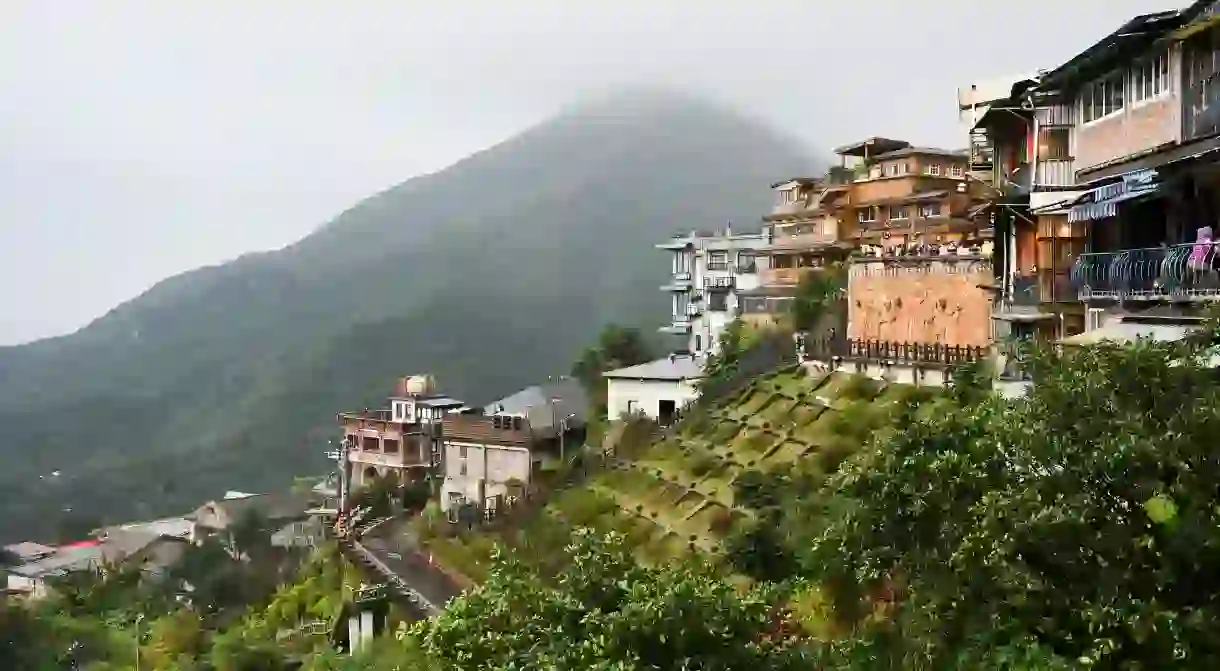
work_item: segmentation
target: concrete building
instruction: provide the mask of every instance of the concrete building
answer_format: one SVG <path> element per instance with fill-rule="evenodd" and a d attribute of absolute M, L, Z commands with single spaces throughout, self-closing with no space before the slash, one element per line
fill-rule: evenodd
<path fill-rule="evenodd" d="M 582 446 L 590 399 L 580 383 L 573 379 L 563 378 L 527 388 L 487 405 L 481 412 L 449 413 L 443 417 L 443 479 L 440 499 L 442 510 L 449 512 L 468 505 L 479 511 L 496 511 L 504 497 L 520 497 L 529 489 L 544 459 L 548 457 L 566 457 L 569 449 L 574 450 Z"/>
<path fill-rule="evenodd" d="M 671 295 L 672 312 L 670 322 L 659 330 L 679 337 L 677 350 L 698 354 L 713 353 L 718 346 L 719 335 L 727 324 L 735 319 L 741 307 L 740 295 L 759 286 L 759 272 L 765 272 L 765 263 L 759 264 L 758 250 L 764 240 L 762 232 L 738 233 L 726 230 L 713 232 L 694 232 L 677 236 L 657 247 L 671 252 L 671 281 L 660 288 Z"/>
<path fill-rule="evenodd" d="M 367 484 L 376 477 L 390 477 L 403 484 L 421 480 L 440 464 L 440 439 L 444 414 L 464 408 L 463 402 L 435 392 L 435 383 L 428 374 L 399 378 L 385 409 L 340 413 L 336 418 L 344 433 L 346 481 L 352 490 Z"/>
<path fill-rule="evenodd" d="M 1220 95 L 1214 85 L 1220 30 L 1215 21 L 1220 2 L 1198 1 L 1183 9 L 1136 16 L 1061 65 L 1032 76 L 1014 78 L 1007 86 L 974 86 L 959 91 L 959 109 L 972 115 L 973 162 L 986 163 L 978 173 L 991 188 L 997 232 L 996 336 L 1062 339 L 1105 326 L 1114 317 L 1163 308 L 1189 318 L 1220 297 L 1220 283 L 1215 281 L 1215 248 L 1203 246 L 1204 258 L 1190 260 L 1199 229 L 1218 220 L 1220 189 L 1216 175 L 1220 148 Z"/>
<path fill-rule="evenodd" d="M 672 355 L 652 362 L 606 372 L 603 376 L 607 382 L 607 410 L 610 420 L 639 413 L 654 419 L 665 426 L 671 423 L 683 407 L 697 398 L 698 394 L 696 384 L 704 376 L 703 367 L 706 362 L 702 357 L 686 355 Z"/>

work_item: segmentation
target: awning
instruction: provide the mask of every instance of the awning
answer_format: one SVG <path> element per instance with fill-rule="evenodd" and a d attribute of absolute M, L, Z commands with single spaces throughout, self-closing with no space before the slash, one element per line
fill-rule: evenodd
<path fill-rule="evenodd" d="M 1170 342 L 1183 340 L 1194 328 L 1188 326 L 1178 325 L 1119 322 L 1063 339 L 1059 342 L 1066 345 L 1093 345 L 1105 342 L 1119 344 L 1132 343 L 1139 339 L 1149 339 L 1159 342 Z"/>
<path fill-rule="evenodd" d="M 1159 188 L 1158 174 L 1156 170 L 1142 170 L 1122 175 L 1119 181 L 1103 185 L 1090 190 L 1082 196 L 1079 203 L 1072 206 L 1068 212 L 1068 222 L 1087 221 L 1117 216 L 1117 205 L 1122 202 L 1156 194 Z"/>

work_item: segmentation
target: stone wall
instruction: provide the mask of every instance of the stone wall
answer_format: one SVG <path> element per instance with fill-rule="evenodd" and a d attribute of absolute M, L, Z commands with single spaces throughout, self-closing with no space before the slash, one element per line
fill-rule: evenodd
<path fill-rule="evenodd" d="M 991 293 L 980 287 L 992 282 L 992 268 L 989 260 L 978 257 L 895 257 L 874 259 L 859 259 L 851 264 L 848 287 L 848 337 L 899 342 L 936 343 L 959 345 L 988 346 L 991 341 Z"/>

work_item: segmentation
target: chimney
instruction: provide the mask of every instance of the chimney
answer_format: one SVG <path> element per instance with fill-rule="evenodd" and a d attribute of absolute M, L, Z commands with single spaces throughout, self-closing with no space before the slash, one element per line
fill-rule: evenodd
<path fill-rule="evenodd" d="M 676 362 L 677 355 L 676 354 L 671 352 L 669 356 L 669 360 L 671 364 Z"/>

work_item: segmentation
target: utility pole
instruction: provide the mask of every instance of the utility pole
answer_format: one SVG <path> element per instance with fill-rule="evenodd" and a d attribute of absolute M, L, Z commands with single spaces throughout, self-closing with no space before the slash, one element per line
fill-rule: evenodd
<path fill-rule="evenodd" d="M 140 631 L 140 625 L 145 616 L 141 613 L 136 615 L 135 624 L 135 670 L 139 671 L 140 667 L 140 646 L 141 642 Z"/>

